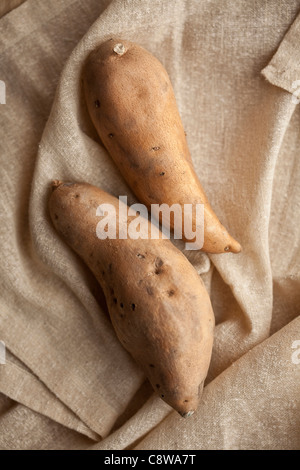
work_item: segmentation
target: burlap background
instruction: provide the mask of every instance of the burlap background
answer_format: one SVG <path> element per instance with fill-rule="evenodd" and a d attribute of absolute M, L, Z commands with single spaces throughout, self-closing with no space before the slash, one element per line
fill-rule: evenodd
<path fill-rule="evenodd" d="M 300 339 L 299 225 L 300 201 L 299 183 L 300 113 L 294 93 L 300 76 L 300 0 L 241 1 L 195 0 L 162 1 L 28 0 L 0 19 L 0 79 L 6 83 L 6 104 L 1 106 L 1 275 L 0 339 L 7 345 L 7 364 L 0 367 L 0 448 L 187 449 L 294 449 L 300 447 L 300 364 L 293 343 Z M 74 253 L 59 239 L 50 222 L 47 207 L 50 179 L 86 180 L 116 195 L 128 195 L 130 203 L 134 197 L 98 140 L 87 115 L 81 93 L 80 74 L 83 61 L 91 49 L 112 35 L 134 40 L 155 54 L 167 68 L 171 78 L 196 169 L 217 215 L 243 245 L 243 253 L 208 256 L 196 252 L 186 254 L 204 280 L 211 295 L 217 323 L 213 356 L 207 384 L 199 410 L 189 420 L 184 420 L 153 394 L 144 376 L 118 342 L 107 318 L 101 294 L 93 277 Z"/>

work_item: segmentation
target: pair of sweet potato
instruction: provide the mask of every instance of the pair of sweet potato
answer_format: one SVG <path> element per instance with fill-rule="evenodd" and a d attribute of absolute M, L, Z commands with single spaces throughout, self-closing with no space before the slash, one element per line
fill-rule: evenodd
<path fill-rule="evenodd" d="M 96 229 L 99 218 L 96 214 L 99 204 L 112 204 L 118 217 L 119 201 L 110 195 L 88 184 L 54 182 L 50 203 L 50 213 L 55 226 L 69 244 L 82 258 L 94 273 L 104 292 L 113 326 L 120 341 L 142 367 L 156 392 L 184 417 L 190 416 L 196 409 L 210 362 L 213 340 L 214 317 L 209 297 L 200 277 L 181 252 L 167 239 L 98 239 Z M 184 204 L 204 204 L 204 243 L 201 250 L 213 253 L 240 252 L 240 245 L 229 234 L 221 224 L 210 206 L 194 170 L 170 80 L 162 64 L 146 50 L 130 42 L 110 39 L 89 55 L 83 71 L 84 92 L 90 116 L 102 141 L 124 177 L 140 201 L 149 207 L 153 204 L 179 204 L 183 210 Z M 183 224 L 189 222 L 195 232 L 197 228 L 196 218 L 190 213 L 191 220 L 182 218 Z"/>

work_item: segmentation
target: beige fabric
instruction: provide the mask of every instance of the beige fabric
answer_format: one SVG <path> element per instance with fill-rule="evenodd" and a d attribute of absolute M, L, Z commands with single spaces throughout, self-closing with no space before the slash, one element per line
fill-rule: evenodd
<path fill-rule="evenodd" d="M 0 424 L 0 445 L 1 450 L 27 449 L 34 450 L 63 450 L 67 449 L 74 450 L 87 449 L 92 445 L 93 441 L 82 435 L 66 428 L 40 414 L 38 414 L 22 405 L 16 405 L 11 408 L 1 417 Z"/>
<path fill-rule="evenodd" d="M 7 92 L 6 104 L 1 106 L 1 283 L 0 338 L 8 347 L 8 363 L 0 367 L 0 448 L 82 448 L 105 449 L 300 448 L 300 365 L 292 362 L 293 342 L 300 340 L 299 223 L 299 111 L 292 84 L 299 79 L 300 1 L 258 1 L 177 0 L 161 2 L 157 0 L 133 1 L 29 0 L 0 20 L 1 80 L 5 80 Z M 171 77 L 196 169 L 209 198 L 221 220 L 243 245 L 243 253 L 208 256 L 194 251 L 186 254 L 204 280 L 210 293 L 217 321 L 213 356 L 203 400 L 193 418 L 184 420 L 153 394 L 142 373 L 117 341 L 108 318 L 103 297 L 94 278 L 80 260 L 59 238 L 51 225 L 47 209 L 51 179 L 84 180 L 99 186 L 115 195 L 128 195 L 130 203 L 135 199 L 96 136 L 85 109 L 80 88 L 81 66 L 89 51 L 112 35 L 134 40 L 155 54 L 165 65 Z"/>
<path fill-rule="evenodd" d="M 22 3 L 27 0 L 1 0 L 0 5 L 0 17 L 1 17 L 13 10 L 15 8 L 22 4 Z"/>
<path fill-rule="evenodd" d="M 82 423 L 83 422 L 62 403 L 58 401 L 51 391 L 16 358 L 8 351 L 6 355 L 6 363 L 0 375 L 1 391 L 8 397 L 18 402 L 28 406 L 33 410 L 43 415 L 50 417 L 54 420 L 95 440 L 99 440 L 99 436 Z"/>
<path fill-rule="evenodd" d="M 179 425 L 180 417 L 173 413 L 151 432 L 141 443 L 137 445 L 136 449 L 204 449 L 222 449 L 241 450 L 257 448 L 266 450 L 279 447 L 285 449 L 299 449 L 300 428 L 299 405 L 299 386 L 300 376 L 299 365 L 291 364 L 291 353 L 287 345 L 295 334 L 299 337 L 300 333 L 299 322 L 293 321 L 285 328 L 246 354 L 238 361 L 233 363 L 228 369 L 205 388 L 201 409 L 191 418 L 187 428 Z M 288 403 L 283 404 L 282 389 L 283 382 L 288 391 Z M 251 363 L 251 372 L 249 375 L 249 367 Z M 289 429 L 287 433 L 287 422 Z"/>

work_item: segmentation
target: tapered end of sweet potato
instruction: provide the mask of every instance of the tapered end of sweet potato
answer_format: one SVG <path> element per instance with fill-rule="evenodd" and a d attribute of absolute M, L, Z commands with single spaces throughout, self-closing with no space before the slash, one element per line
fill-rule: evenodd
<path fill-rule="evenodd" d="M 184 413 L 179 413 L 183 418 L 187 418 L 193 415 L 194 414 L 194 410 L 191 410 L 191 411 Z"/>
<path fill-rule="evenodd" d="M 224 249 L 225 252 L 240 253 L 242 251 L 242 247 L 241 247 L 240 243 L 231 237 L 230 245 L 229 243 Z"/>
<path fill-rule="evenodd" d="M 59 186 L 63 184 L 63 182 L 59 180 L 55 180 L 51 182 L 51 187 L 52 191 L 53 191 L 59 187 Z"/>
<path fill-rule="evenodd" d="M 188 418 L 194 414 L 197 409 L 203 392 L 204 382 L 204 378 L 198 387 L 196 392 L 196 389 L 189 397 L 189 399 L 183 399 L 184 396 L 188 396 L 188 394 L 183 395 L 180 397 L 177 396 L 175 400 L 171 392 L 169 395 L 168 391 L 165 401 L 171 406 L 184 418 Z"/>
<path fill-rule="evenodd" d="M 205 215 L 207 219 L 204 234 L 204 242 L 201 248 L 202 251 L 213 254 L 232 253 L 239 253 L 243 250 L 239 242 L 233 238 L 223 225 L 215 219 L 215 215 L 212 216 L 210 212 L 206 212 Z"/>

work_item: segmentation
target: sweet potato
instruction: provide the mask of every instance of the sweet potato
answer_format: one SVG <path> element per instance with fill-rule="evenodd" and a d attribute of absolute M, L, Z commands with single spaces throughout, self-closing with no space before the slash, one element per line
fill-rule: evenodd
<path fill-rule="evenodd" d="M 124 177 L 140 201 L 147 205 L 164 203 L 169 205 L 178 204 L 183 208 L 184 204 L 204 204 L 204 243 L 201 249 L 206 252 L 215 253 L 233 252 L 238 253 L 241 249 L 240 243 L 233 239 L 218 219 L 211 207 L 195 172 L 169 77 L 163 65 L 150 53 L 141 47 L 129 41 L 117 39 L 110 39 L 91 53 L 84 66 L 83 75 L 84 94 L 90 116 L 103 143 Z M 186 220 L 195 231 L 197 227 L 195 214 Z M 179 229 L 185 234 L 183 217 L 183 222 Z M 193 240 L 182 236 L 185 241 Z M 175 224 L 171 219 L 171 226 Z"/>
<path fill-rule="evenodd" d="M 91 269 L 103 289 L 112 323 L 118 338 L 124 347 L 140 365 L 149 379 L 154 389 L 163 399 L 183 416 L 187 417 L 196 409 L 210 362 L 213 341 L 214 317 L 209 297 L 201 279 L 194 268 L 180 251 L 167 239 L 101 239 L 95 233 L 100 219 L 95 212 L 100 204 L 112 204 L 119 215 L 119 200 L 95 187 L 84 183 L 68 183 L 54 182 L 49 204 L 51 218 L 56 229 Z M 146 220 L 149 230 L 151 224 Z"/>

